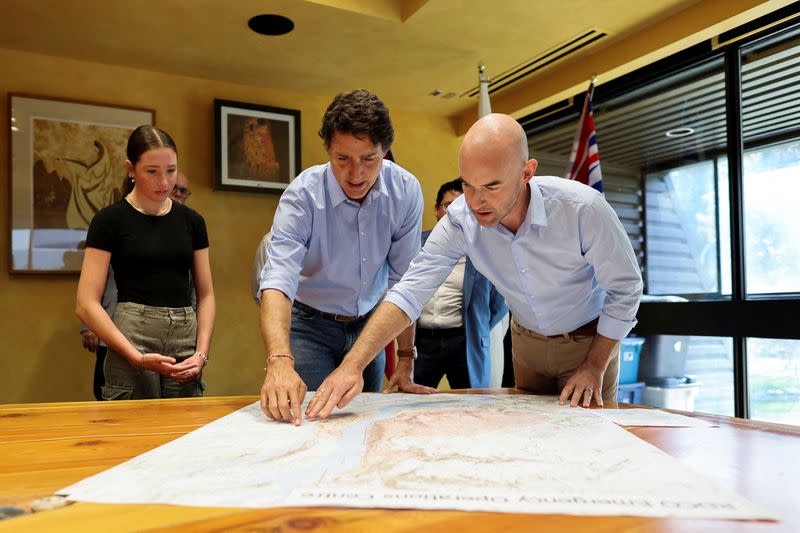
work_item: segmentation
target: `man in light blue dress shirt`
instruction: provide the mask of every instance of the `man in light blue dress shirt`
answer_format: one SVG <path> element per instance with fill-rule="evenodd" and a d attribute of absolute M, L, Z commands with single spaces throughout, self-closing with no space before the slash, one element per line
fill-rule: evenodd
<path fill-rule="evenodd" d="M 363 329 L 368 317 L 387 291 L 399 280 L 420 248 L 423 199 L 420 184 L 414 176 L 384 157 L 393 142 L 394 132 L 387 108 L 376 95 L 362 89 L 338 95 L 327 109 L 320 132 L 331 161 L 308 168 L 289 184 L 279 201 L 260 278 L 261 329 L 268 360 L 265 379 L 261 391 L 261 408 L 269 418 L 300 423 L 300 409 L 306 389 L 315 390 L 340 363 Z M 427 388 L 413 384 L 413 325 L 407 324 L 398 338 L 400 363 L 388 386 L 423 393 Z M 370 360 L 359 373 L 359 381 L 366 391 L 378 392 L 381 388 L 385 361 L 383 349 L 388 341 L 370 353 Z"/>
<path fill-rule="evenodd" d="M 323 382 L 306 409 L 307 417 L 327 417 L 335 407 L 342 408 L 360 392 L 357 374 L 366 366 L 379 346 L 419 316 L 421 309 L 463 255 L 468 255 L 473 264 L 502 293 L 513 316 L 514 367 L 518 385 L 537 393 L 560 393 L 559 402 L 589 407 L 593 399 L 598 405 L 615 398 L 618 375 L 619 340 L 625 337 L 636 323 L 635 317 L 643 287 L 640 271 L 630 241 L 612 208 L 598 191 L 579 183 L 555 177 L 534 177 L 537 161 L 529 158 L 527 139 L 521 126 L 508 115 L 492 114 L 480 119 L 467 133 L 460 149 L 459 160 L 464 195 L 451 204 L 400 282 L 391 289 L 338 369 Z M 570 359 L 571 369 L 565 369 L 560 355 Z M 575 359 L 577 349 L 583 352 Z"/>

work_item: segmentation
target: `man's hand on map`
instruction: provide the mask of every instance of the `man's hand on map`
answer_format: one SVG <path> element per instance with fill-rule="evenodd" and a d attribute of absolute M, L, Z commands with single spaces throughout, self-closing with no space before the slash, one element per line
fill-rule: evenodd
<path fill-rule="evenodd" d="M 345 361 L 324 380 L 310 401 L 305 413 L 307 418 L 313 419 L 318 417 L 324 419 L 328 417 L 335 407 L 342 409 L 363 390 L 364 382 L 361 369 Z"/>
<path fill-rule="evenodd" d="M 603 407 L 602 390 L 603 376 L 609 364 L 610 356 L 619 343 L 619 340 L 607 337 L 598 332 L 594 337 L 591 345 L 583 361 L 577 368 L 564 387 L 559 398 L 559 404 L 564 405 L 568 400 L 573 408 L 580 404 L 584 407 L 590 407 L 593 398 L 599 407 Z"/>
<path fill-rule="evenodd" d="M 384 393 L 398 392 L 402 392 L 418 394 L 434 394 L 438 392 L 437 389 L 417 384 L 413 382 L 413 358 L 400 357 L 398 363 L 397 368 L 390 379 Z"/>
<path fill-rule="evenodd" d="M 296 425 L 300 425 L 302 419 L 301 406 L 305 397 L 307 387 L 294 369 L 293 361 L 288 358 L 272 358 L 268 364 L 265 379 L 261 389 L 260 404 L 262 411 L 270 418 L 277 421 L 292 422 Z"/>
<path fill-rule="evenodd" d="M 603 407 L 602 392 L 602 382 L 604 369 L 598 369 L 584 363 L 577 368 L 575 372 L 568 380 L 563 389 L 559 398 L 559 402 L 562 406 L 568 401 L 573 408 L 579 405 L 586 408 L 590 407 L 593 398 L 597 405 Z"/>

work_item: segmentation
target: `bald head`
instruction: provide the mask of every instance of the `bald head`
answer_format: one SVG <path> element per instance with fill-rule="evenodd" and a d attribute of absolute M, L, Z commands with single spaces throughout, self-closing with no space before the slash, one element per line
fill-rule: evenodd
<path fill-rule="evenodd" d="M 470 128 L 465 137 L 461 147 L 460 154 L 470 156 L 479 153 L 505 161 L 512 161 L 523 163 L 528 160 L 529 152 L 527 140 L 524 130 L 516 120 L 505 114 L 492 113 L 481 118 Z"/>
<path fill-rule="evenodd" d="M 502 114 L 490 114 L 478 120 L 468 131 L 460 148 L 459 157 L 460 174 L 467 203 L 479 223 L 484 226 L 491 226 L 500 223 L 515 232 L 525 215 L 529 196 L 527 184 L 535 173 L 537 162 L 529 157 L 527 138 L 521 125 L 510 116 Z"/>

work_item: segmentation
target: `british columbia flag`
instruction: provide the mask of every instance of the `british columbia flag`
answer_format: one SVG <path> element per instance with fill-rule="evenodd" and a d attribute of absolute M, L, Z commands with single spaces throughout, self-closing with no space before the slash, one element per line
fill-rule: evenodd
<path fill-rule="evenodd" d="M 593 114 L 591 102 L 594 88 L 594 79 L 590 84 L 586 96 L 578 128 L 573 145 L 570 161 L 567 171 L 567 178 L 586 184 L 601 192 L 603 191 L 602 176 Z"/>

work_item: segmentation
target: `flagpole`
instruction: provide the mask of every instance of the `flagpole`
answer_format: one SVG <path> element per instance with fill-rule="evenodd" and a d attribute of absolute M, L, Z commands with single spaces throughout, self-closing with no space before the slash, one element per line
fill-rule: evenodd
<path fill-rule="evenodd" d="M 484 64 L 478 64 L 479 80 L 479 91 L 478 114 L 478 119 L 492 113 L 488 88 L 489 80 L 486 74 Z"/>

